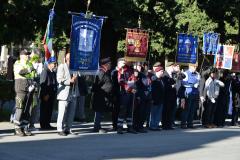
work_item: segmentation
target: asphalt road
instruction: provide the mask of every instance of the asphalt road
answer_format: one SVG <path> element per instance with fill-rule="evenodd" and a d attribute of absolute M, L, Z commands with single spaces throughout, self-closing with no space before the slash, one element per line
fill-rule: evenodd
<path fill-rule="evenodd" d="M 55 131 L 34 131 L 35 135 L 27 137 L 18 137 L 13 135 L 11 127 L 13 127 L 8 123 L 0 123 L 0 160 L 89 160 L 128 159 L 140 159 L 187 160 L 240 160 L 240 127 L 230 127 L 211 129 L 206 129 L 202 128 L 185 130 L 179 129 L 168 131 L 152 131 L 147 133 L 137 134 L 128 134 L 119 135 L 114 132 L 110 132 L 106 134 L 90 133 L 92 125 L 91 123 L 85 124 L 75 124 L 74 130 L 79 135 L 71 135 L 64 137 L 57 135 Z M 110 127 L 107 123 L 105 126 Z"/>

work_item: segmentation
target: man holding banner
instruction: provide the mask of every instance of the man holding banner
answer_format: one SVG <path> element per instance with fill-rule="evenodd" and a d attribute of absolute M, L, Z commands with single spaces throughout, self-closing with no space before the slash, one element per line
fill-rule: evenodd
<path fill-rule="evenodd" d="M 77 78 L 77 76 L 71 76 L 69 68 L 70 62 L 70 53 L 67 53 L 65 57 L 65 63 L 59 65 L 57 72 L 57 81 L 59 85 L 58 86 L 57 98 L 58 102 L 58 109 L 57 128 L 58 134 L 61 136 L 65 136 L 69 134 L 70 133 L 70 129 L 72 126 L 72 124 L 75 112 L 75 107 L 72 102 L 73 100 L 72 101 L 73 96 L 71 91 L 72 91 L 73 88 L 70 86 L 74 86 L 76 82 Z"/>

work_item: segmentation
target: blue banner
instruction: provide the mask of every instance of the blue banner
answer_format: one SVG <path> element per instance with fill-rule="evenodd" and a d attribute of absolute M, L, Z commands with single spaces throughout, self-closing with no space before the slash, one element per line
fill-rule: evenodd
<path fill-rule="evenodd" d="M 198 54 L 197 56 L 198 42 L 198 38 L 199 37 L 190 35 L 184 34 L 178 34 L 177 52 L 176 61 L 176 62 L 181 63 L 187 63 L 196 64 L 197 62 Z"/>
<path fill-rule="evenodd" d="M 219 40 L 219 34 L 217 33 L 204 33 L 203 38 L 203 53 L 206 54 L 210 54 L 215 55 L 217 53 Z"/>
<path fill-rule="evenodd" d="M 79 71 L 83 74 L 93 75 L 97 73 L 99 66 L 100 47 L 101 31 L 103 23 L 104 17 L 99 17 L 87 18 L 86 19 L 84 14 L 80 14 L 80 16 L 72 15 L 71 39 L 70 46 L 70 67 L 71 71 Z"/>

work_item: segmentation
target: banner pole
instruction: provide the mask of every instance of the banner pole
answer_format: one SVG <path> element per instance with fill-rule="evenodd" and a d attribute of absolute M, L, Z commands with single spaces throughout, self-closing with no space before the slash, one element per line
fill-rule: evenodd
<path fill-rule="evenodd" d="M 55 8 L 56 0 L 55 0 L 52 8 L 54 11 Z"/>

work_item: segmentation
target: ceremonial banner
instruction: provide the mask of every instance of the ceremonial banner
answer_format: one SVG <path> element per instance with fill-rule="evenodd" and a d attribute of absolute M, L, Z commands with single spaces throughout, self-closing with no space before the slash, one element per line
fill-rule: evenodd
<path fill-rule="evenodd" d="M 148 45 L 149 35 L 148 31 L 137 29 L 127 29 L 126 39 L 126 43 L 127 53 L 125 54 L 125 58 L 127 61 L 140 62 L 146 61 L 146 59 L 148 51 Z"/>
<path fill-rule="evenodd" d="M 177 49 L 176 62 L 179 63 L 187 63 L 196 64 L 197 62 L 198 54 L 197 56 L 198 42 L 198 38 L 199 37 L 185 34 L 178 34 Z"/>
<path fill-rule="evenodd" d="M 214 59 L 215 67 L 217 68 L 221 68 L 231 70 L 232 68 L 232 64 L 234 49 L 235 47 L 234 46 L 226 45 L 219 45 L 217 54 L 215 56 L 215 61 Z"/>
<path fill-rule="evenodd" d="M 72 26 L 71 31 L 70 52 L 70 69 L 73 71 L 81 71 L 81 74 L 95 75 L 97 73 L 99 65 L 100 47 L 101 30 L 102 28 L 104 17 L 100 17 L 96 18 L 97 17 L 89 18 L 85 18 L 85 14 L 80 14 L 80 16 L 72 15 Z"/>
<path fill-rule="evenodd" d="M 54 53 L 53 52 L 52 44 L 53 36 L 53 19 L 55 14 L 53 9 L 51 9 L 49 15 L 49 17 L 46 31 L 44 37 L 43 41 L 45 53 L 45 61 L 46 61 L 51 57 L 55 57 Z"/>
<path fill-rule="evenodd" d="M 220 37 L 218 33 L 204 33 L 203 38 L 203 53 L 206 54 L 210 54 L 215 55 L 217 52 L 219 40 L 220 38 L 218 37 Z"/>
<path fill-rule="evenodd" d="M 219 68 L 219 69 L 223 67 L 224 52 L 224 48 L 223 50 L 224 46 L 222 45 L 218 45 L 217 53 L 215 54 L 214 63 L 215 68 Z"/>
<path fill-rule="evenodd" d="M 232 72 L 240 72 L 240 57 L 239 53 L 235 52 L 233 56 L 232 67 Z"/>
<path fill-rule="evenodd" d="M 224 54 L 223 67 L 224 69 L 228 69 L 231 70 L 232 68 L 232 62 L 235 46 L 225 45 L 224 45 Z"/>

